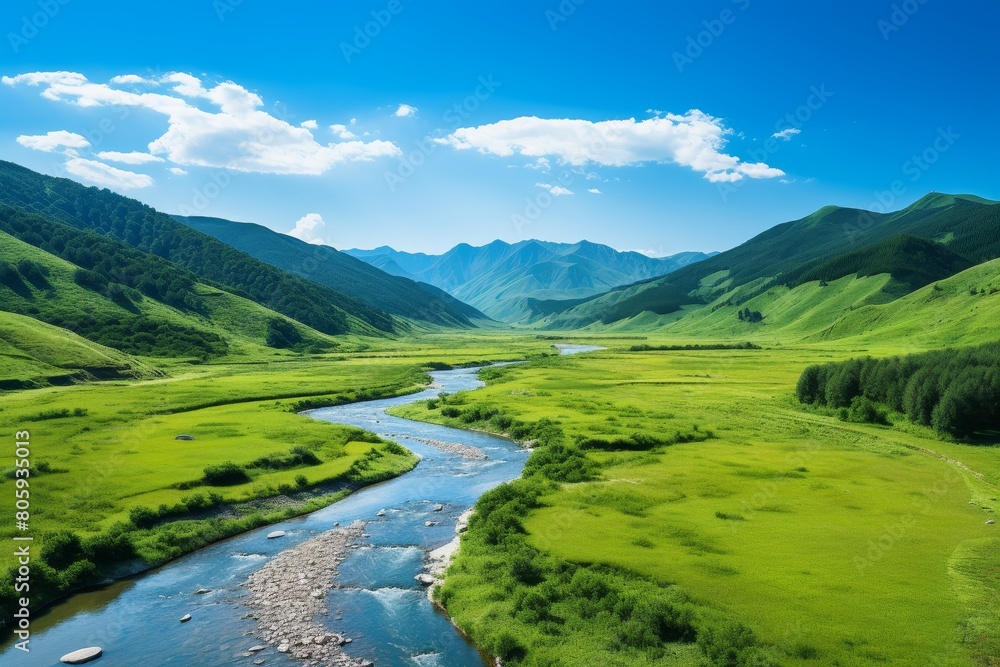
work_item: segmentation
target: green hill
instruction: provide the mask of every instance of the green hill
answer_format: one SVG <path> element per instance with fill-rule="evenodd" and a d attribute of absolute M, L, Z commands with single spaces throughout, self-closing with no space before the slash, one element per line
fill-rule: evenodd
<path fill-rule="evenodd" d="M 22 389 L 52 384 L 57 385 L 92 379 L 102 380 L 131 378 L 136 379 L 153 377 L 158 374 L 155 369 L 117 350 L 94 343 L 71 332 L 22 315 L 0 311 L 0 390 Z"/>
<path fill-rule="evenodd" d="M 390 314 L 438 325 L 467 327 L 472 325 L 474 320 L 488 319 L 485 315 L 434 286 L 389 274 L 371 265 L 328 246 L 313 245 L 253 223 L 241 223 L 216 218 L 173 216 L 179 221 L 192 228 L 209 235 L 258 259 L 290 273 L 340 291 L 374 308 Z"/>
<path fill-rule="evenodd" d="M 808 269 L 833 261 L 832 269 L 840 257 L 868 248 L 875 248 L 849 258 L 860 269 L 869 270 L 876 255 L 881 256 L 894 247 L 893 242 L 883 247 L 875 245 L 902 234 L 939 242 L 954 254 L 973 264 L 1000 257 L 1000 204 L 972 196 L 932 194 L 899 212 L 886 214 L 829 206 L 799 220 L 778 225 L 735 248 L 678 270 L 666 276 L 615 289 L 581 303 L 568 303 L 562 312 L 548 317 L 544 322 L 545 328 L 573 328 L 598 323 L 607 324 L 638 316 L 644 312 L 666 315 L 677 312 L 683 307 L 711 304 L 724 294 L 729 294 L 734 303 L 746 300 L 776 285 L 797 281 Z M 935 250 L 939 270 L 959 266 L 959 259 Z M 884 265 L 891 269 L 901 270 L 904 261 L 898 255 L 896 261 Z M 918 282 L 924 277 L 909 276 Z"/>
<path fill-rule="evenodd" d="M 55 333 L 75 334 L 100 345 L 134 355 L 161 357 L 212 357 L 240 354 L 265 346 L 285 346 L 272 339 L 274 329 L 296 332 L 292 337 L 306 346 L 329 346 L 330 340 L 318 332 L 247 299 L 215 287 L 195 282 L 190 274 L 162 260 L 107 239 L 0 205 L 0 229 L 28 229 L 49 239 L 40 243 L 61 246 L 63 255 L 77 258 L 84 266 L 62 259 L 0 230 L 0 311 L 19 314 L 58 327 Z M 45 363 L 64 368 L 86 368 L 94 365 L 85 359 L 69 363 L 40 357 Z M 169 281 L 159 270 L 172 270 L 174 274 Z M 111 360 L 117 364 L 125 358 L 116 356 Z"/>
<path fill-rule="evenodd" d="M 45 176 L 12 163 L 0 161 L 0 201 L 14 207 L 42 215 L 80 229 L 90 231 L 167 260 L 188 270 L 205 282 L 226 288 L 324 333 L 335 335 L 349 333 L 377 334 L 393 332 L 396 325 L 392 317 L 331 288 L 292 275 L 193 229 L 137 201 L 104 190 L 83 186 L 70 180 Z M 29 231 L 19 234 L 37 246 L 36 238 Z"/>
<path fill-rule="evenodd" d="M 948 249 L 943 244 L 909 235 L 902 234 L 814 265 L 804 265 L 798 271 L 790 272 L 788 281 L 797 285 L 813 281 L 829 281 L 853 274 L 860 277 L 890 274 L 902 290 L 907 293 L 938 280 L 946 278 L 972 266 L 972 262 Z M 800 273 L 799 277 L 795 279 L 795 273 Z"/>

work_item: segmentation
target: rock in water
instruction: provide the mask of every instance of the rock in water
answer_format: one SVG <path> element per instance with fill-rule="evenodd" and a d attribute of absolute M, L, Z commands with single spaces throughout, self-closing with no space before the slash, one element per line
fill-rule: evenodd
<path fill-rule="evenodd" d="M 386 515 L 386 511 L 383 509 L 382 509 L 378 511 L 376 515 L 378 517 L 383 517 Z"/>
<path fill-rule="evenodd" d="M 258 645 L 248 648 L 248 652 L 252 653 L 256 653 L 265 650 L 267 647 L 263 645 Z"/>
<path fill-rule="evenodd" d="M 98 647 L 90 647 L 77 650 L 60 657 L 60 662 L 68 664 L 83 664 L 101 657 L 103 652 L 102 648 Z"/>
<path fill-rule="evenodd" d="M 192 616 L 190 614 L 186 614 L 178 620 L 182 623 L 185 623 L 191 620 Z"/>
<path fill-rule="evenodd" d="M 204 588 L 201 588 L 194 593 L 197 595 L 203 595 L 208 593 L 212 590 Z"/>
<path fill-rule="evenodd" d="M 436 504 L 433 509 L 433 511 L 438 512 L 443 511 L 444 507 L 442 504 Z"/>
<path fill-rule="evenodd" d="M 286 535 L 285 531 L 278 530 L 272 532 L 267 535 L 267 539 L 274 539 L 283 537 Z"/>
<path fill-rule="evenodd" d="M 435 579 L 432 575 L 426 573 L 422 573 L 415 576 L 416 581 L 418 581 L 421 585 L 428 586 L 434 583 Z"/>

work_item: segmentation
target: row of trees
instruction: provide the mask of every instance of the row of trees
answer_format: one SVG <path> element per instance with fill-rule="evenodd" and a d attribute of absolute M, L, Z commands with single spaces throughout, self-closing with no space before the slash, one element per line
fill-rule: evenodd
<path fill-rule="evenodd" d="M 805 369 L 797 384 L 796 393 L 800 402 L 838 408 L 848 408 L 860 398 L 876 402 L 905 415 L 913 422 L 932 427 L 940 433 L 959 438 L 965 438 L 1000 427 L 1000 342 L 976 347 L 943 350 L 913 355 L 880 359 L 865 357 L 838 363 L 811 366 Z"/>

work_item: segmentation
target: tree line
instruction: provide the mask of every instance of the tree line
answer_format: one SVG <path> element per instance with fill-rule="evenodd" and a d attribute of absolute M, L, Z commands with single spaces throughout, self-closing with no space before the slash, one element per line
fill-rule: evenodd
<path fill-rule="evenodd" d="M 797 399 L 802 403 L 845 409 L 856 408 L 865 401 L 875 402 L 904 415 L 912 422 L 933 428 L 940 433 L 957 438 L 968 438 L 1000 427 L 1000 342 L 973 347 L 941 350 L 924 353 L 879 359 L 864 357 L 837 363 L 809 366 L 801 375 L 796 388 Z"/>

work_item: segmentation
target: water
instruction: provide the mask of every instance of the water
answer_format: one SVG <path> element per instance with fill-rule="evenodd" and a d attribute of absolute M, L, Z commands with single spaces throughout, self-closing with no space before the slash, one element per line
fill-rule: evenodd
<path fill-rule="evenodd" d="M 377 660 L 379 667 L 484 667 L 483 658 L 433 606 L 413 577 L 421 571 L 425 553 L 453 540 L 456 518 L 488 490 L 519 475 L 528 454 L 512 442 L 486 435 L 396 418 L 385 414 L 386 408 L 481 386 L 474 368 L 431 373 L 435 384 L 419 394 L 321 409 L 310 412 L 313 418 L 362 427 L 400 443 L 422 457 L 419 465 L 406 475 L 366 489 L 315 513 L 239 535 L 168 564 L 138 578 L 74 596 L 33 619 L 30 655 L 15 649 L 11 640 L 0 646 L 0 664 L 27 667 L 56 665 L 63 654 L 88 645 L 104 647 L 101 667 L 160 665 L 191 667 L 252 664 L 244 652 L 261 641 L 254 638 L 255 622 L 245 617 L 246 578 L 276 554 L 333 527 L 334 521 L 344 525 L 359 519 L 369 520 L 366 540 L 342 564 L 340 577 L 325 601 L 331 616 L 322 620 L 333 631 L 347 634 L 355 640 L 345 650 L 353 656 Z M 468 460 L 426 445 L 412 437 L 462 443 L 483 449 L 487 460 Z M 298 666 L 302 663 L 269 648 L 253 657 L 265 659 L 268 666 Z M 562 355 L 601 350 L 595 346 L 559 346 Z M 285 538 L 268 541 L 265 535 L 274 530 L 285 530 Z M 192 621 L 181 625 L 178 618 L 191 613 Z M 194 595 L 201 588 L 212 589 L 208 594 Z M 424 521 L 438 521 L 439 525 L 427 527 Z M 435 504 L 443 504 L 443 511 L 434 512 Z M 386 510 L 385 517 L 375 517 L 381 508 Z"/>
<path fill-rule="evenodd" d="M 256 626 L 246 615 L 244 581 L 274 555 L 333 527 L 335 521 L 344 526 L 358 519 L 368 520 L 368 539 L 343 562 L 341 576 L 325 602 L 332 614 L 322 622 L 355 640 L 345 648 L 350 655 L 378 660 L 378 666 L 484 666 L 481 656 L 431 603 L 413 577 L 421 571 L 425 552 L 452 541 L 456 519 L 486 491 L 519 475 L 528 454 L 511 442 L 486 435 L 386 416 L 385 408 L 482 386 L 475 376 L 476 368 L 431 373 L 435 384 L 420 394 L 321 409 L 310 412 L 314 418 L 362 427 L 398 441 L 421 457 L 421 463 L 409 474 L 363 490 L 313 514 L 255 530 L 213 545 L 131 581 L 73 597 L 34 619 L 30 654 L 16 650 L 10 641 L 0 650 L 0 665 L 55 665 L 64 653 L 86 646 L 103 646 L 102 667 L 154 665 L 202 666 L 249 665 L 246 649 L 260 642 L 251 635 Z M 481 448 L 489 458 L 475 461 L 440 451 L 409 436 L 456 442 Z M 270 648 L 258 654 L 269 666 L 302 664 Z M 287 537 L 267 541 L 267 532 L 285 530 Z M 182 625 L 178 619 L 189 612 L 193 620 Z M 212 589 L 210 594 L 194 595 L 199 588 Z M 433 511 L 436 503 L 445 506 L 442 512 Z M 386 510 L 385 517 L 375 517 L 381 508 Z M 441 522 L 426 528 L 425 521 Z"/>

